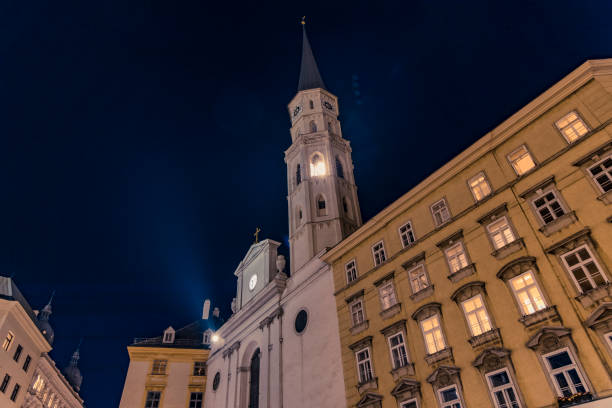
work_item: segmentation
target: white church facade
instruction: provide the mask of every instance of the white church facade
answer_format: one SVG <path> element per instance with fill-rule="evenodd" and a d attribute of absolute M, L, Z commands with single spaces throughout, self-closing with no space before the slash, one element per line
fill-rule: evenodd
<path fill-rule="evenodd" d="M 288 106 L 292 126 L 290 130 L 292 143 L 285 153 L 287 167 L 290 256 L 290 275 L 285 272 L 285 258 L 276 251 L 281 244 L 270 239 L 253 244 L 236 270 L 237 290 L 232 306 L 233 314 L 215 334 L 207 364 L 207 379 L 204 406 L 219 408 L 264 408 L 341 407 L 346 405 L 337 314 L 331 268 L 319 258 L 326 251 L 358 228 L 362 222 L 353 173 L 350 143 L 342 137 L 337 98 L 325 89 L 304 29 L 302 60 L 298 92 Z"/>

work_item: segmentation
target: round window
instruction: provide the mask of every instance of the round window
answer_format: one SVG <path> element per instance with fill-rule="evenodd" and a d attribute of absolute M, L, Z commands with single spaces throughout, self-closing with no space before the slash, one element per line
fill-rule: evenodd
<path fill-rule="evenodd" d="M 215 392 L 218 388 L 220 383 L 220 372 L 217 372 L 214 377 L 213 382 L 213 389 Z"/>
<path fill-rule="evenodd" d="M 306 311 L 307 310 L 300 310 L 297 315 L 295 321 L 295 329 L 298 334 L 299 334 L 303 333 L 307 325 L 308 319 L 308 315 Z"/>

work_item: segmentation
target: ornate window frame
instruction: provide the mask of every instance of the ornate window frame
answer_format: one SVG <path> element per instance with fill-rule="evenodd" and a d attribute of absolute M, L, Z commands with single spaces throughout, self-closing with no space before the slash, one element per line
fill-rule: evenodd
<path fill-rule="evenodd" d="M 416 235 L 410 219 L 398 227 L 398 233 L 402 244 L 402 248 L 407 248 L 414 245 L 416 241 Z M 402 232 L 402 229 L 406 230 Z M 405 242 L 408 241 L 408 244 Z"/>
<path fill-rule="evenodd" d="M 503 259 L 512 254 L 524 248 L 524 243 L 523 239 L 519 234 L 508 213 L 507 204 L 505 202 L 491 210 L 479 218 L 477 222 L 483 226 L 492 249 L 493 249 L 492 256 L 499 260 Z M 496 248 L 495 244 L 491 236 L 490 228 L 488 227 L 502 218 L 505 218 L 508 226 L 513 234 L 515 239 L 511 242 L 500 248 Z"/>
<path fill-rule="evenodd" d="M 452 387 L 456 387 L 457 392 L 459 399 L 462 408 L 466 407 L 463 396 L 463 389 L 460 374 L 460 370 L 458 367 L 441 365 L 434 372 L 427 377 L 426 381 L 431 384 L 435 395 L 439 405 L 442 406 L 441 396 L 441 392 L 451 388 Z"/>
<path fill-rule="evenodd" d="M 521 391 L 518 385 L 516 374 L 514 371 L 514 367 L 510 357 L 511 351 L 501 347 L 489 347 L 480 353 L 472 363 L 472 364 L 480 373 L 489 391 L 489 396 L 493 406 L 498 407 L 497 403 L 493 394 L 488 377 L 489 376 L 502 370 L 506 370 L 509 377 L 519 403 L 519 407 L 526 407 Z"/>
<path fill-rule="evenodd" d="M 608 353 L 612 354 L 612 302 L 605 302 L 595 309 L 585 321 L 585 325 L 594 331 L 608 350 Z"/>
<path fill-rule="evenodd" d="M 580 168 L 593 188 L 597 195 L 597 199 L 601 201 L 606 205 L 612 204 L 612 190 L 604 192 L 599 183 L 595 181 L 589 170 L 597 164 L 602 162 L 612 154 L 612 140 L 590 152 L 572 164 L 572 165 Z"/>
<path fill-rule="evenodd" d="M 461 311 L 463 316 L 467 332 L 471 337 L 467 340 L 474 349 L 486 344 L 501 344 L 501 338 L 499 330 L 496 326 L 495 321 L 491 313 L 486 294 L 485 283 L 480 281 L 473 281 L 465 284 L 458 289 L 451 295 L 451 299 L 457 304 Z M 485 310 L 489 319 L 490 329 L 487 331 L 477 335 L 473 334 L 467 319 L 467 315 L 464 309 L 463 303 L 478 296 L 481 298 Z"/>
<path fill-rule="evenodd" d="M 369 322 L 366 311 L 364 296 L 365 291 L 362 289 L 350 296 L 345 299 L 347 306 L 350 319 L 352 325 L 349 329 L 351 334 L 355 335 L 369 328 Z M 352 306 L 358 303 L 361 303 L 363 318 L 363 322 L 355 324 L 353 317 L 353 313 Z"/>
<path fill-rule="evenodd" d="M 522 198 L 527 201 L 530 208 L 540 227 L 538 230 L 548 237 L 565 227 L 577 221 L 577 217 L 574 211 L 571 210 L 560 191 L 556 186 L 554 174 L 529 188 L 518 195 Z M 555 216 L 551 221 L 546 222 L 540 213 L 535 202 L 550 193 L 553 194 L 557 202 L 563 211 L 563 214 L 558 216 L 549 208 L 549 212 Z"/>
<path fill-rule="evenodd" d="M 389 350 L 389 354 L 392 368 L 391 373 L 395 382 L 403 377 L 408 376 L 415 376 L 414 365 L 412 361 L 408 346 L 408 341 L 406 325 L 406 320 L 402 319 L 380 330 L 381 334 L 385 337 L 386 343 Z M 404 348 L 406 353 L 407 364 L 403 366 L 394 367 L 393 362 L 393 357 L 391 348 L 390 339 L 400 333 L 403 337 Z"/>
<path fill-rule="evenodd" d="M 410 298 L 415 302 L 421 301 L 423 299 L 432 295 L 434 291 L 434 285 L 431 281 L 426 265 L 425 260 L 425 252 L 423 251 L 401 264 L 406 272 L 409 285 L 411 293 Z M 410 272 L 418 268 L 422 268 L 429 285 L 416 292 L 414 290 L 411 277 Z"/>
<path fill-rule="evenodd" d="M 394 271 L 392 271 L 373 283 L 377 290 L 378 296 L 381 308 L 381 312 L 379 313 L 383 320 L 388 319 L 400 312 L 401 308 L 401 304 L 399 300 L 399 295 L 397 289 L 398 289 L 394 282 Z M 395 303 L 392 304 L 385 308 L 383 302 L 382 293 L 381 293 L 383 289 L 390 286 L 391 287 Z"/>
<path fill-rule="evenodd" d="M 354 355 L 357 372 L 358 383 L 357 387 L 360 394 L 363 394 L 364 392 L 378 388 L 378 380 L 375 369 L 374 364 L 372 341 L 373 337 L 371 336 L 367 336 L 348 346 Z M 368 350 L 368 359 L 369 361 L 371 378 L 364 381 L 359 377 L 359 366 L 358 353 Z"/>
<path fill-rule="evenodd" d="M 422 337 L 425 354 L 425 360 L 430 365 L 445 361 L 452 362 L 453 358 L 452 349 L 449 345 L 445 333 L 444 324 L 441 309 L 441 303 L 433 302 L 424 305 L 417 309 L 411 316 L 417 323 Z M 427 346 L 427 342 L 424 331 L 423 332 L 422 322 L 434 316 L 438 318 L 438 322 L 444 344 L 445 347 L 433 353 L 429 353 Z"/>
<path fill-rule="evenodd" d="M 347 284 L 350 284 L 357 280 L 359 276 L 357 265 L 356 258 L 354 258 L 345 263 L 344 267 L 346 280 L 347 280 Z M 349 272 L 352 276 L 354 273 L 354 278 L 350 279 L 349 276 Z M 348 266 L 352 263 L 352 267 Z"/>
<path fill-rule="evenodd" d="M 586 308 L 593 305 L 597 305 L 605 298 L 612 295 L 612 284 L 610 281 L 610 274 L 600 256 L 597 250 L 598 247 L 595 241 L 590 237 L 590 228 L 587 227 L 581 230 L 546 249 L 545 251 L 550 254 L 556 256 L 560 266 L 565 273 L 575 291 L 577 300 Z M 584 292 L 580 288 L 570 270 L 568 270 L 562 257 L 569 252 L 578 248 L 583 245 L 586 245 L 601 271 L 600 271 L 606 283 Z"/>
<path fill-rule="evenodd" d="M 385 247 L 384 242 L 385 241 L 381 239 L 371 246 L 374 267 L 376 267 L 383 264 L 388 260 Z M 380 245 L 379 249 L 377 247 Z"/>
<path fill-rule="evenodd" d="M 445 197 L 443 197 L 430 205 L 430 212 L 432 216 L 434 223 L 435 228 L 439 228 L 446 224 L 450 222 L 453 218 L 448 202 Z M 444 205 L 438 210 L 434 211 L 434 206 L 437 206 L 439 203 Z M 436 214 L 440 213 L 440 218 L 439 222 L 436 218 Z M 446 213 L 446 218 L 442 216 Z"/>
<path fill-rule="evenodd" d="M 513 260 L 506 264 L 498 271 L 496 275 L 500 280 L 504 281 L 508 289 L 512 294 L 515 305 L 520 316 L 519 321 L 527 327 L 543 322 L 560 322 L 560 317 L 556 309 L 556 306 L 552 305 L 549 297 L 540 279 L 539 272 L 535 257 L 528 256 L 524 256 Z M 538 287 L 547 306 L 546 308 L 527 315 L 523 314 L 523 309 L 510 282 L 514 278 L 522 275 L 527 272 L 531 272 L 535 282 Z"/>
<path fill-rule="evenodd" d="M 475 265 L 472 261 L 464 241 L 463 234 L 463 230 L 459 228 L 459 230 L 437 243 L 436 246 L 443 252 L 449 271 L 447 278 L 451 281 L 455 283 L 475 273 L 476 271 Z M 467 265 L 462 267 L 454 272 L 447 253 L 447 252 L 458 245 L 461 246 L 465 260 Z"/>

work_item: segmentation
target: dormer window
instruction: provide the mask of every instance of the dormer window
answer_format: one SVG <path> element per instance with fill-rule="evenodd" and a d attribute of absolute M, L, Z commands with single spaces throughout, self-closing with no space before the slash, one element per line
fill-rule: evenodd
<path fill-rule="evenodd" d="M 211 330 L 208 330 L 203 333 L 203 344 L 208 345 L 210 345 L 211 340 L 212 332 Z"/>
<path fill-rule="evenodd" d="M 163 338 L 163 343 L 174 343 L 175 337 L 175 330 L 170 326 L 164 331 Z"/>

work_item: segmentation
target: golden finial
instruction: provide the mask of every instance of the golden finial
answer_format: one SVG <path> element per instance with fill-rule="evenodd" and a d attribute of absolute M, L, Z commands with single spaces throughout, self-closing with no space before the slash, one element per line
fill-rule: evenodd
<path fill-rule="evenodd" d="M 258 227 L 257 227 L 254 234 L 253 234 L 255 237 L 255 243 L 258 243 L 259 242 L 258 235 L 261 231 L 262 230 Z"/>
<path fill-rule="evenodd" d="M 306 24 L 305 19 L 307 17 L 303 16 L 301 20 L 301 24 L 304 25 Z"/>

